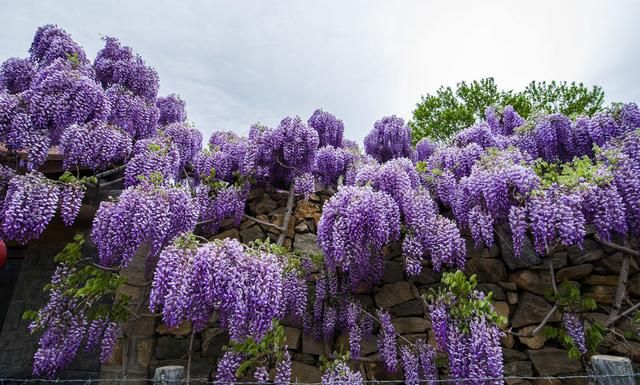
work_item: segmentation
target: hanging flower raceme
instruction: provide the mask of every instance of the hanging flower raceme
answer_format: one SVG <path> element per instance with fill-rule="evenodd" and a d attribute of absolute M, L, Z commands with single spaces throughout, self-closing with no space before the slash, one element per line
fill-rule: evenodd
<path fill-rule="evenodd" d="M 256 176 L 263 181 L 268 181 L 275 186 L 284 187 L 288 186 L 295 176 L 313 171 L 319 140 L 317 131 L 303 123 L 299 117 L 285 117 L 278 127 L 274 129 L 258 125 L 252 127 L 249 134 L 249 155 L 254 165 Z"/>
<path fill-rule="evenodd" d="M 352 186 L 344 186 L 324 205 L 323 212 L 318 228 L 318 242 L 324 253 L 326 266 L 330 271 L 334 272 L 339 269 L 344 272 L 349 274 L 351 284 L 355 287 L 361 281 L 376 282 L 381 278 L 383 266 L 382 248 L 385 244 L 398 239 L 400 231 L 400 215 L 398 206 L 390 195 L 380 191 L 375 191 L 369 186 L 360 187 Z"/>
<path fill-rule="evenodd" d="M 191 231 L 195 226 L 198 216 L 198 206 L 188 190 L 178 187 L 174 187 L 166 185 L 158 186 L 145 182 L 134 187 L 130 187 L 123 191 L 116 202 L 102 202 L 95 216 L 92 231 L 92 239 L 98 249 L 98 258 L 101 265 L 126 267 L 129 263 L 138 249 L 144 244 L 149 244 L 149 258 L 157 255 L 162 248 L 167 245 L 180 233 Z"/>
<path fill-rule="evenodd" d="M 521 126 L 525 123 L 524 119 L 518 114 L 512 106 L 507 105 L 500 114 L 494 107 L 488 107 L 485 111 L 485 119 L 492 132 L 497 135 L 512 135 L 515 129 Z"/>
<path fill-rule="evenodd" d="M 179 178 L 179 168 L 181 160 L 179 151 L 171 139 L 165 136 L 159 136 L 153 138 L 140 140 L 135 143 L 133 150 L 133 156 L 126 165 L 124 184 L 127 187 L 136 185 L 142 182 L 152 179 L 161 179 L 165 182 Z"/>
<path fill-rule="evenodd" d="M 459 224 L 469 227 L 477 247 L 485 246 L 490 247 L 494 242 L 493 228 L 496 223 L 504 221 L 509 215 L 512 205 L 518 205 L 535 189 L 540 185 L 540 180 L 532 168 L 525 165 L 526 158 L 515 147 L 503 151 L 492 150 L 475 163 L 469 176 L 462 178 L 457 186 L 456 197 L 453 203 L 453 212 Z"/>
<path fill-rule="evenodd" d="M 317 109 L 308 120 L 308 126 L 314 129 L 318 132 L 319 140 L 319 147 L 330 146 L 338 148 L 342 147 L 344 129 L 344 125 L 342 121 L 338 119 L 332 114 L 319 109 Z"/>
<path fill-rule="evenodd" d="M 73 125 L 65 129 L 60 139 L 59 151 L 63 156 L 63 167 L 68 170 L 77 167 L 86 167 L 96 170 L 105 169 L 122 162 L 127 159 L 132 149 L 132 141 L 131 136 L 117 127 L 100 121 L 96 121 L 83 124 L 79 124 Z"/>
<path fill-rule="evenodd" d="M 105 37 L 105 46 L 97 55 L 94 64 L 97 79 L 101 82 L 105 89 L 115 84 L 119 84 L 136 95 L 145 99 L 148 103 L 155 104 L 159 86 L 159 78 L 157 72 L 152 68 L 147 66 L 144 61 L 140 56 L 134 54 L 130 47 L 122 46 L 117 39 L 110 37 Z"/>
<path fill-rule="evenodd" d="M 409 276 L 416 276 L 422 271 L 422 261 L 425 256 L 430 256 L 433 269 L 438 272 L 443 265 L 461 268 L 464 267 L 466 253 L 465 242 L 461 235 L 459 230 L 454 222 L 438 214 L 436 203 L 432 200 L 428 191 L 421 188 L 411 191 L 405 195 L 404 208 L 404 224 L 408 230 L 402 244 L 403 254 L 405 258 L 405 270 Z"/>
<path fill-rule="evenodd" d="M 72 58 L 80 65 L 85 66 L 89 64 L 84 51 L 71 37 L 67 32 L 55 25 L 45 25 L 38 28 L 36 32 L 31 46 L 29 50 L 31 61 L 38 64 L 41 68 L 46 66 L 58 59 L 65 59 Z"/>
<path fill-rule="evenodd" d="M 320 181 L 329 186 L 336 186 L 340 177 L 345 175 L 349 166 L 354 160 L 355 156 L 348 150 L 331 146 L 325 146 L 320 148 L 319 147 L 315 162 L 314 173 L 319 176 Z"/>
<path fill-rule="evenodd" d="M 0 90 L 0 140 L 10 151 L 28 151 L 28 156 L 26 164 L 27 170 L 32 171 L 37 170 L 46 160 L 51 141 L 47 128 L 37 128 L 32 122 L 24 96 L 26 94 L 13 95 Z"/>
<path fill-rule="evenodd" d="M 174 123 L 180 123 L 185 122 L 187 118 L 186 111 L 186 104 L 177 94 L 171 94 L 165 97 L 157 97 L 156 106 L 159 109 L 160 115 L 158 123 L 162 126 Z"/>
<path fill-rule="evenodd" d="M 409 126 L 405 124 L 404 119 L 395 116 L 384 117 L 376 122 L 372 131 L 364 138 L 365 152 L 380 162 L 385 162 L 391 159 L 404 157 L 412 159 L 411 130 Z"/>
<path fill-rule="evenodd" d="M 404 213 L 404 203 L 406 195 L 411 193 L 420 183 L 420 178 L 411 160 L 404 158 L 397 158 L 388 161 L 381 165 L 374 164 L 363 166 L 357 173 L 354 184 L 360 186 L 370 185 L 374 190 L 384 192 L 391 196 L 398 205 L 402 213 Z"/>
<path fill-rule="evenodd" d="M 136 95 L 121 84 L 115 84 L 107 89 L 106 94 L 111 105 L 111 111 L 108 120 L 110 123 L 119 127 L 130 135 L 135 139 L 145 139 L 155 136 L 159 117 L 159 111 L 156 106 L 140 96 Z"/>
<path fill-rule="evenodd" d="M 191 320 L 195 331 L 201 331 L 206 325 L 214 311 L 218 312 L 222 326 L 228 329 L 231 340 L 240 341 L 249 336 L 259 341 L 272 328 L 272 320 L 281 318 L 284 314 L 285 297 L 283 293 L 285 273 L 283 261 L 273 254 L 262 251 L 254 251 L 246 248 L 236 240 L 227 239 L 198 246 L 194 239 L 187 236 L 181 238 L 162 252 L 153 281 L 150 306 L 152 310 L 162 307 L 163 321 L 168 327 L 175 327 L 185 320 Z"/>
<path fill-rule="evenodd" d="M 5 90 L 11 94 L 17 94 L 27 90 L 31 85 L 32 80 L 35 74 L 35 67 L 29 59 L 9 58 L 0 65 L 0 91 Z"/>
<path fill-rule="evenodd" d="M 362 374 L 358 371 L 353 371 L 343 360 L 336 360 L 330 364 L 322 376 L 321 381 L 321 385 L 362 385 L 363 381 Z"/>
<path fill-rule="evenodd" d="M 587 347 L 585 338 L 585 334 L 583 322 L 579 315 L 575 313 L 564 313 L 562 317 L 562 324 L 565 329 L 566 333 L 570 336 L 579 352 L 583 354 L 587 353 Z"/>
<path fill-rule="evenodd" d="M 0 229 L 3 240 L 14 240 L 24 244 L 33 239 L 38 239 L 55 215 L 58 205 L 60 191 L 59 186 L 39 173 L 33 172 L 28 174 L 13 176 L 7 184 L 7 190 L 2 207 Z"/>
<path fill-rule="evenodd" d="M 238 175 L 249 175 L 253 173 L 253 161 L 251 158 L 251 152 L 247 150 L 249 145 L 246 137 L 241 137 L 232 132 L 214 132 L 209 141 L 209 148 L 199 152 L 195 155 L 193 163 L 195 177 L 200 180 L 211 178 L 221 181 L 232 183 Z"/>
<path fill-rule="evenodd" d="M 195 128 L 183 123 L 173 123 L 162 128 L 163 134 L 172 139 L 178 150 L 180 157 L 180 161 L 179 170 L 183 170 L 185 166 L 192 163 L 197 153 L 201 150 L 202 144 L 202 134 Z"/>
<path fill-rule="evenodd" d="M 471 127 L 464 129 L 454 136 L 454 144 L 459 147 L 464 147 L 469 144 L 474 143 L 485 149 L 492 147 L 501 148 L 505 143 L 506 145 L 504 138 L 500 135 L 494 134 L 488 124 L 483 122 Z"/>
<path fill-rule="evenodd" d="M 240 225 L 243 217 L 246 199 L 249 191 L 246 187 L 240 187 L 232 185 L 227 185 L 219 187 L 213 187 L 207 184 L 200 184 L 196 189 L 195 195 L 200 209 L 199 217 L 201 222 L 203 222 L 201 229 L 210 234 L 214 234 L 218 231 L 220 224 L 224 219 L 233 218 L 235 227 Z"/>
<path fill-rule="evenodd" d="M 378 310 L 377 315 L 380 322 L 380 330 L 378 338 L 378 348 L 386 369 L 393 374 L 397 369 L 397 356 L 396 333 L 391 321 L 390 315 L 385 310 Z"/>
<path fill-rule="evenodd" d="M 429 140 L 428 138 L 423 138 L 416 144 L 415 149 L 415 160 L 419 162 L 421 161 L 425 161 L 437 150 L 437 145 Z"/>
<path fill-rule="evenodd" d="M 475 290 L 475 276 L 468 280 L 460 270 L 455 273 L 445 273 L 442 280 L 445 286 L 437 291 L 432 291 L 428 297 L 431 302 L 430 313 L 438 349 L 448 355 L 449 372 L 452 379 L 471 379 L 464 382 L 480 385 L 489 384 L 502 384 L 503 370 L 503 359 L 500 341 L 503 334 L 497 325 L 505 321 L 494 312 L 489 298 L 485 297 L 483 293 Z"/>
<path fill-rule="evenodd" d="M 294 180 L 295 190 L 295 194 L 303 195 L 304 199 L 308 199 L 311 194 L 315 192 L 315 179 L 312 173 L 305 173 L 295 177 Z"/>
<path fill-rule="evenodd" d="M 40 69 L 34 78 L 31 88 L 25 92 L 25 98 L 30 116 L 35 128 L 48 130 L 52 145 L 56 145 L 64 129 L 72 124 L 83 123 L 93 120 L 106 120 L 110 112 L 110 104 L 106 94 L 99 84 L 68 59 L 58 59 L 44 68 Z"/>

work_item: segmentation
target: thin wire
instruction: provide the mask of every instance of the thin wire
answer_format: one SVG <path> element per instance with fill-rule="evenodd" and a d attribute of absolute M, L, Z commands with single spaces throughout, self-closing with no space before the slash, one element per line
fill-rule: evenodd
<path fill-rule="evenodd" d="M 582 379 L 613 378 L 640 378 L 640 372 L 628 374 L 595 374 L 591 375 L 589 374 L 558 376 L 506 376 L 498 378 L 492 377 L 485 377 L 428 380 L 416 380 L 417 383 L 439 384 L 452 383 L 462 381 L 492 381 L 517 379 L 534 380 L 541 379 L 550 381 L 555 380 Z M 154 379 L 144 378 L 103 379 L 71 379 L 65 380 L 57 379 L 53 380 L 47 379 L 29 379 L 7 378 L 0 378 L 0 385 L 7 381 L 20 382 L 24 383 L 31 382 L 74 383 L 83 382 L 87 384 L 94 382 L 98 383 L 113 382 L 154 382 Z M 233 382 L 212 381 L 207 378 L 193 378 L 189 381 L 198 382 L 232 385 L 264 385 L 263 382 L 246 382 L 241 381 Z M 397 384 L 398 380 L 363 380 L 361 384 L 385 384 L 390 383 Z M 317 382 L 288 382 L 287 385 L 320 385 L 323 383 Z M 339 381 L 334 384 L 347 384 L 352 382 L 341 382 Z"/>

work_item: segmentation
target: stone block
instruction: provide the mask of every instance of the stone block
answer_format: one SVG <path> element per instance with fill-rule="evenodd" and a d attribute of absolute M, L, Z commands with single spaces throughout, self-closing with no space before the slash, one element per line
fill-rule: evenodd
<path fill-rule="evenodd" d="M 543 320 L 552 307 L 544 298 L 527 292 L 524 292 L 521 296 L 515 313 L 511 321 L 512 328 L 518 328 L 529 325 L 537 325 Z M 560 314 L 556 310 L 549 320 L 551 322 L 556 322 L 560 321 Z"/>
<path fill-rule="evenodd" d="M 408 301 L 392 307 L 389 310 L 390 313 L 397 317 L 412 316 L 424 316 L 424 306 L 422 300 L 414 299 L 409 301 Z"/>
<path fill-rule="evenodd" d="M 239 232 L 240 237 L 243 243 L 247 243 L 258 240 L 265 240 L 266 236 L 262 229 L 258 225 L 254 225 L 243 229 Z"/>
<path fill-rule="evenodd" d="M 286 326 L 284 327 L 285 337 L 285 343 L 288 347 L 290 349 L 296 350 L 300 348 L 302 332 L 299 328 L 297 328 Z"/>
<path fill-rule="evenodd" d="M 401 334 L 414 333 L 423 333 L 427 331 L 427 329 L 431 328 L 431 323 L 424 318 L 420 317 L 400 317 L 392 320 L 392 323 L 397 334 Z"/>
<path fill-rule="evenodd" d="M 380 307 L 386 309 L 404 302 L 414 299 L 414 295 L 410 283 L 405 281 L 385 285 L 375 294 L 375 302 Z"/>
<path fill-rule="evenodd" d="M 291 364 L 291 383 L 320 383 L 322 374 L 319 368 L 315 366 L 300 362 L 292 361 Z"/>
<path fill-rule="evenodd" d="M 582 368 L 580 361 L 569 358 L 567 351 L 551 347 L 547 347 L 539 350 L 528 350 L 527 353 L 533 364 L 538 374 L 542 376 L 554 376 L 562 374 L 567 374 L 581 372 Z"/>
<path fill-rule="evenodd" d="M 312 255 L 321 254 L 321 251 L 317 244 L 317 235 L 310 233 L 304 234 L 297 234 L 294 239 L 293 244 L 293 250 L 301 253 L 305 255 Z"/>
<path fill-rule="evenodd" d="M 307 354 L 318 355 L 325 355 L 324 345 L 323 341 L 316 341 L 312 335 L 307 334 L 303 334 L 302 339 L 302 352 Z"/>
<path fill-rule="evenodd" d="M 571 281 L 577 281 L 582 279 L 588 276 L 593 270 L 593 264 L 582 264 L 564 268 L 560 270 L 556 273 L 556 282 Z"/>
<path fill-rule="evenodd" d="M 520 342 L 528 347 L 532 349 L 539 349 L 543 347 L 548 338 L 545 336 L 543 331 L 541 331 L 534 336 L 530 337 L 517 337 Z M 527 335 L 533 331 L 536 327 L 536 325 L 529 325 L 531 326 L 526 326 L 518 330 L 518 334 Z"/>
<path fill-rule="evenodd" d="M 505 265 L 500 259 L 473 258 L 468 260 L 465 266 L 465 273 L 469 275 L 473 274 L 477 275 L 478 282 L 493 282 L 495 283 L 507 280 L 508 277 Z"/>

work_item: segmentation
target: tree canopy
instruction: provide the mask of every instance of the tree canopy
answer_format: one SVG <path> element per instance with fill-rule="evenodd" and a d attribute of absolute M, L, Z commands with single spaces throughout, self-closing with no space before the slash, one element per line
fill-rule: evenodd
<path fill-rule="evenodd" d="M 423 96 L 413 112 L 413 118 L 410 124 L 412 128 L 414 144 L 424 138 L 440 141 L 445 141 L 456 133 L 484 118 L 485 110 L 489 107 L 494 106 L 499 108 L 510 104 L 525 119 L 537 112 L 552 113 L 561 113 L 569 116 L 592 115 L 602 109 L 604 101 L 604 92 L 601 87 L 595 85 L 590 88 L 581 83 L 571 82 L 541 81 L 533 81 L 522 91 L 500 89 L 492 77 L 467 82 L 462 81 L 454 88 L 442 86 L 433 94 L 427 94 Z"/>

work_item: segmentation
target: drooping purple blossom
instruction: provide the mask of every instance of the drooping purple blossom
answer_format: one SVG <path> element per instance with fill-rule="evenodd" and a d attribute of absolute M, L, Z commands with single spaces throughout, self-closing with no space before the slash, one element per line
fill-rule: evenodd
<path fill-rule="evenodd" d="M 397 354 L 396 335 L 395 330 L 392 324 L 390 315 L 386 311 L 378 310 L 377 312 L 377 316 L 381 324 L 378 340 L 378 345 L 379 351 L 384 363 L 385 367 L 389 372 L 394 373 L 397 369 L 397 363 L 398 361 Z"/>
<path fill-rule="evenodd" d="M 342 121 L 338 119 L 332 114 L 319 109 L 317 109 L 308 120 L 307 125 L 318 132 L 319 140 L 319 147 L 330 146 L 341 148 L 343 139 L 344 125 Z"/>
<path fill-rule="evenodd" d="M 156 106 L 159 110 L 160 114 L 158 123 L 162 126 L 174 123 L 181 123 L 185 121 L 187 117 L 186 112 L 186 104 L 177 94 L 171 94 L 165 97 L 159 97 L 156 102 Z"/>
<path fill-rule="evenodd" d="M 35 74 L 35 68 L 33 64 L 29 59 L 9 58 L 0 65 L 0 90 L 5 90 L 11 94 L 17 94 L 27 90 L 31 85 L 32 80 Z"/>
<path fill-rule="evenodd" d="M 587 353 L 587 348 L 585 339 L 584 328 L 583 322 L 579 315 L 575 313 L 570 313 L 568 312 L 563 314 L 562 319 L 562 323 L 564 328 L 566 332 L 572 339 L 577 349 L 583 354 Z"/>
<path fill-rule="evenodd" d="M 75 58 L 80 66 L 89 64 L 84 51 L 71 37 L 67 32 L 55 25 L 45 25 L 38 28 L 35 34 L 33 41 L 29 50 L 31 60 L 36 63 L 41 67 L 47 66 L 57 59 L 64 59 Z"/>
<path fill-rule="evenodd" d="M 150 247 L 149 257 L 157 255 L 162 248 L 170 243 L 178 234 L 193 230 L 198 216 L 198 207 L 188 190 L 178 187 L 167 187 L 160 189 L 149 183 L 143 183 L 137 186 L 125 189 L 116 202 L 102 202 L 95 216 L 92 229 L 92 238 L 98 250 L 98 258 L 101 265 L 106 266 L 119 266 L 126 267 L 140 246 L 148 242 Z"/>
<path fill-rule="evenodd" d="M 376 122 L 372 131 L 364 138 L 365 152 L 380 162 L 385 162 L 391 159 L 404 157 L 412 159 L 411 132 L 410 126 L 405 125 L 404 119 L 394 116 L 384 117 Z"/>
<path fill-rule="evenodd" d="M 159 80 L 157 72 L 152 68 L 147 66 L 144 61 L 140 56 L 134 54 L 130 47 L 122 46 L 116 38 L 110 37 L 105 37 L 105 47 L 98 53 L 94 63 L 97 80 L 101 82 L 104 87 L 107 88 L 115 84 L 119 84 L 134 94 L 143 98 L 151 104 L 155 104 L 156 99 L 159 86 Z"/>
<path fill-rule="evenodd" d="M 127 159 L 132 150 L 132 140 L 131 136 L 117 127 L 101 122 L 91 122 L 86 124 L 74 125 L 66 128 L 63 132 L 60 139 L 60 144 L 58 148 L 63 157 L 63 167 L 68 170 L 76 167 L 87 167 L 94 170 L 98 170 L 105 169 L 122 162 Z"/>
<path fill-rule="evenodd" d="M 363 385 L 363 379 L 361 373 L 357 371 L 353 371 L 344 361 L 334 361 L 321 377 L 321 385 Z"/>
<path fill-rule="evenodd" d="M 39 238 L 55 215 L 58 206 L 59 188 L 40 173 L 34 172 L 24 175 L 16 175 L 9 181 L 0 216 L 0 231 L 4 240 L 14 240 L 24 244 L 33 239 Z"/>
<path fill-rule="evenodd" d="M 110 114 L 108 118 L 108 122 L 122 129 L 135 139 L 145 139 L 155 136 L 159 117 L 159 111 L 157 107 L 140 96 L 136 95 L 124 86 L 119 84 L 115 84 L 107 89 L 106 94 L 111 106 Z"/>
<path fill-rule="evenodd" d="M 377 192 L 368 186 L 362 187 L 344 186 L 324 205 L 323 214 L 318 226 L 318 243 L 324 252 L 326 265 L 331 272 L 339 268 L 350 275 L 351 284 L 355 287 L 362 280 L 369 282 L 375 282 L 381 278 L 383 261 L 381 253 L 381 248 L 390 241 L 397 239 L 399 235 L 400 217 L 397 205 L 389 195 L 383 192 Z"/>

